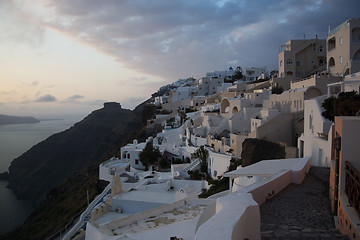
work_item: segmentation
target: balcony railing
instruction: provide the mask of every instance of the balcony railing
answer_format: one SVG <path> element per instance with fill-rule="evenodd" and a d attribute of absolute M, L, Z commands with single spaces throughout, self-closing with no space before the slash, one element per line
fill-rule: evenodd
<path fill-rule="evenodd" d="M 360 214 L 360 205 L 359 207 L 360 201 L 360 173 L 350 162 L 346 161 L 345 160 L 346 168 L 345 191 L 348 197 L 350 205 L 356 209 L 359 214 Z"/>

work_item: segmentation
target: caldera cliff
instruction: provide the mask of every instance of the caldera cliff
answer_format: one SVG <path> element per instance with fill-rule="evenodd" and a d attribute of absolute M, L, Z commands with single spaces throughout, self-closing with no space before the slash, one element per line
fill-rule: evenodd
<path fill-rule="evenodd" d="M 141 125 L 142 120 L 142 116 L 135 111 L 121 108 L 121 105 L 117 103 L 105 103 L 103 108 L 95 111 L 69 129 L 53 135 L 36 145 L 12 162 L 9 171 L 8 179 L 9 183 L 9 188 L 13 189 L 19 197 L 31 200 L 38 205 L 45 197 L 48 191 L 71 176 L 103 158 L 128 135 L 138 130 Z"/>

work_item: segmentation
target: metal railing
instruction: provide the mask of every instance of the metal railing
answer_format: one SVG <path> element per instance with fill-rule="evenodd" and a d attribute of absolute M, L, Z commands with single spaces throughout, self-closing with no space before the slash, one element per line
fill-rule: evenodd
<path fill-rule="evenodd" d="M 359 207 L 360 201 L 360 173 L 350 162 L 346 161 L 345 160 L 346 168 L 345 191 L 348 197 L 350 205 L 355 208 L 358 213 L 360 214 L 360 205 Z"/>

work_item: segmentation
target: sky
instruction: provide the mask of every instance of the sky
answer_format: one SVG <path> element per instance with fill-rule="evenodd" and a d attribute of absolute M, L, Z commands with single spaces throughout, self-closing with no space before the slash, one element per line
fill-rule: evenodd
<path fill-rule="evenodd" d="M 27 116 L 74 114 L 87 114 L 96 109 L 101 108 L 104 102 L 113 101 L 120 102 L 123 107 L 131 109 L 148 98 L 162 86 L 187 77 L 199 78 L 214 70 L 225 70 L 231 67 L 266 67 L 269 71 L 277 69 L 278 47 L 291 39 L 311 39 L 317 36 L 325 39 L 330 25 L 331 30 L 350 18 L 359 17 L 360 0 L 244 0 L 240 1 L 224 0 L 150 0 L 146 1 L 130 0 L 0 0 L 0 114 Z"/>

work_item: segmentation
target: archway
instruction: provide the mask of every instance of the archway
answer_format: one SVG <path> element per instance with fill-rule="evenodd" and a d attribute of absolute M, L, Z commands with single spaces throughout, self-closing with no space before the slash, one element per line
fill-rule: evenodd
<path fill-rule="evenodd" d="M 238 112 L 238 108 L 235 106 L 232 110 L 233 115 L 234 114 Z"/>
<path fill-rule="evenodd" d="M 352 60 L 356 61 L 360 61 L 360 49 L 357 51 L 356 51 L 352 59 Z"/>
<path fill-rule="evenodd" d="M 329 61 L 328 65 L 329 63 L 329 67 L 331 67 L 335 66 L 335 61 L 333 57 L 332 56 L 329 60 Z"/>
<path fill-rule="evenodd" d="M 227 98 L 223 98 L 221 102 L 220 109 L 220 113 L 228 113 L 229 111 L 230 102 L 229 101 Z"/>

